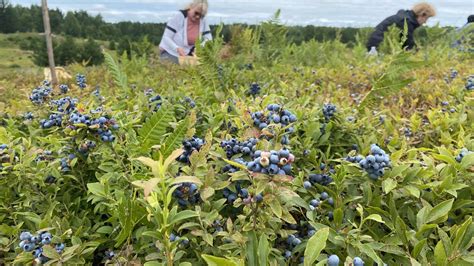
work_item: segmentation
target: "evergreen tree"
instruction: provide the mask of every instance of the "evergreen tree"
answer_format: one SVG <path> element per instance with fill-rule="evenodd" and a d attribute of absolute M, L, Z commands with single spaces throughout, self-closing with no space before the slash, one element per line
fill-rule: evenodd
<path fill-rule="evenodd" d="M 81 60 L 81 56 L 80 48 L 76 43 L 73 37 L 69 36 L 67 36 L 58 46 L 55 51 L 55 57 L 57 57 L 57 62 L 55 62 L 59 65 L 66 65 L 71 63 L 76 62 Z"/>
<path fill-rule="evenodd" d="M 63 29 L 65 34 L 68 35 L 77 37 L 81 36 L 81 26 L 78 20 L 74 14 L 73 12 L 69 12 L 66 15 L 65 19 L 64 17 L 64 24 Z"/>
<path fill-rule="evenodd" d="M 98 65 L 104 62 L 104 57 L 101 48 L 99 44 L 91 38 L 89 38 L 84 44 L 84 46 L 82 54 L 82 60 L 88 62 L 87 66 L 88 65 Z"/>

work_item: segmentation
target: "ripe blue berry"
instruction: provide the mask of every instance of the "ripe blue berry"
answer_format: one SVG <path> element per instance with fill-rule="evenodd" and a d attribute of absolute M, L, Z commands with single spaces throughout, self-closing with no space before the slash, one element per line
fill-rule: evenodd
<path fill-rule="evenodd" d="M 340 261 L 339 257 L 338 256 L 333 254 L 334 255 L 329 256 L 328 260 L 327 263 L 328 261 L 328 266 L 338 266 Z"/>

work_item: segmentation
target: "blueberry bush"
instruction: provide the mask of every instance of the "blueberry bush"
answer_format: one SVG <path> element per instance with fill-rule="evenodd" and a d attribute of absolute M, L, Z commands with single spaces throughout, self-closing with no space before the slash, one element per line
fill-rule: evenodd
<path fill-rule="evenodd" d="M 284 44 L 284 28 L 273 20 L 254 30 L 248 29 L 241 45 L 252 48 L 229 56 L 222 56 L 226 49 L 220 37 L 198 49 L 202 64 L 198 67 L 184 67 L 158 63 L 145 57 L 105 54 L 106 66 L 88 67 L 72 64 L 67 70 L 78 75 L 55 86 L 31 72 L 0 81 L 0 89 L 16 91 L 2 96 L 0 110 L 0 264 L 103 265 L 355 265 L 474 265 L 474 227 L 472 220 L 474 209 L 474 96 L 472 86 L 472 56 L 450 48 L 442 42 L 434 42 L 415 53 L 403 51 L 392 42 L 391 52 L 367 58 L 362 41 L 351 48 L 337 41 L 319 43 L 311 40 L 298 46 Z"/>

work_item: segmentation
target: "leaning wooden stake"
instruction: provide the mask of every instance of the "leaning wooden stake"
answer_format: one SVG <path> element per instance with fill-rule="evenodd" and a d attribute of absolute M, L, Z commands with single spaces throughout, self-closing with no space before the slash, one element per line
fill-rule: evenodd
<path fill-rule="evenodd" d="M 46 41 L 48 57 L 49 64 L 51 72 L 52 83 L 53 85 L 57 85 L 58 83 L 55 68 L 52 40 L 50 23 L 48 9 L 46 0 L 42 0 L 42 8 L 43 20 L 45 32 Z"/>

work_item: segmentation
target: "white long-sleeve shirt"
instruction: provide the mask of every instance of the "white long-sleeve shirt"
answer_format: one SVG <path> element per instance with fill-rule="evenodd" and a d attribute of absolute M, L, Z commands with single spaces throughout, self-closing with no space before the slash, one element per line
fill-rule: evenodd
<path fill-rule="evenodd" d="M 182 47 L 187 55 L 195 45 L 188 44 L 187 31 L 187 10 L 181 10 L 169 20 L 165 28 L 163 36 L 159 45 L 160 48 L 166 50 L 169 54 L 178 57 L 179 55 L 176 48 Z M 204 44 L 207 40 L 212 40 L 212 36 L 209 25 L 204 17 L 200 19 L 199 34 Z"/>

